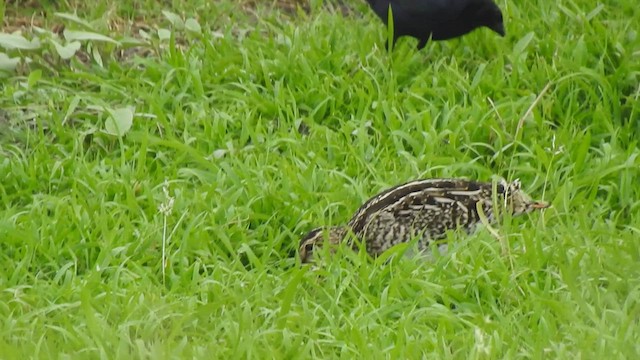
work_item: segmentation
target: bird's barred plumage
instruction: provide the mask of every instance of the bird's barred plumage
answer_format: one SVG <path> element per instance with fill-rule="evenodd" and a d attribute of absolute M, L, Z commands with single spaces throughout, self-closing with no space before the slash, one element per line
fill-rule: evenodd
<path fill-rule="evenodd" d="M 533 210 L 549 207 L 545 203 L 531 200 L 529 196 L 521 190 L 521 183 L 517 180 L 509 184 L 503 181 L 496 183 L 471 181 L 462 179 L 426 179 L 409 182 L 387 190 L 373 197 L 359 208 L 346 226 L 331 227 L 326 235 L 323 228 L 314 229 L 300 241 L 300 254 L 302 262 L 312 261 L 314 248 L 328 242 L 333 245 L 340 243 L 350 233 L 363 242 L 368 253 L 373 256 L 378 256 L 392 246 L 418 238 L 418 250 L 425 250 L 431 241 L 444 238 L 448 230 L 458 229 L 471 234 L 481 222 L 482 213 L 490 224 L 495 222 L 497 213 L 502 210 L 495 209 L 496 205 L 516 216 Z"/>

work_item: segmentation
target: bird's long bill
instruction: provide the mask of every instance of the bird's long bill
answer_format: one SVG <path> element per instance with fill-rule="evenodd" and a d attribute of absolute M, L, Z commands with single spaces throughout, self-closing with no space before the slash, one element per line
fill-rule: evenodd
<path fill-rule="evenodd" d="M 543 201 L 535 201 L 529 206 L 533 209 L 545 209 L 551 207 L 551 204 Z"/>

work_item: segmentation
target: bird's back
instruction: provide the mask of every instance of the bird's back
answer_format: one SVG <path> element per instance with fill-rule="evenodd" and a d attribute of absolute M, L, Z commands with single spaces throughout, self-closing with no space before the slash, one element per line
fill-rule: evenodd
<path fill-rule="evenodd" d="M 401 213 L 410 208 L 418 211 L 422 206 L 426 212 L 437 209 L 441 210 L 449 207 L 450 203 L 455 202 L 466 205 L 474 204 L 483 199 L 492 199 L 492 183 L 470 181 L 461 179 L 428 179 L 413 181 L 388 189 L 365 202 L 351 219 L 349 225 L 355 233 L 361 231 L 374 214 L 383 211 L 393 213 Z M 496 184 L 497 193 L 504 193 L 504 184 Z"/>
<path fill-rule="evenodd" d="M 470 2 L 470 0 L 370 0 L 369 3 L 374 12 L 386 23 L 388 14 L 389 5 L 391 5 L 394 18 L 394 22 L 420 21 L 425 22 L 444 22 L 455 18 Z"/>
<path fill-rule="evenodd" d="M 430 239 L 442 239 L 447 231 L 459 228 L 466 232 L 472 232 L 480 222 L 480 216 L 477 209 L 479 203 L 490 222 L 493 218 L 492 199 L 492 184 L 456 179 L 432 179 L 414 181 L 389 189 L 366 202 L 356 213 L 349 223 L 353 232 L 365 240 L 369 253 L 381 253 L 390 247 L 399 243 L 409 241 L 416 236 L 421 236 L 424 241 L 418 242 L 423 248 Z M 496 184 L 497 196 L 503 196 L 505 187 L 501 184 Z"/>
<path fill-rule="evenodd" d="M 466 34 L 477 28 L 485 26 L 504 36 L 504 28 L 501 11 L 492 0 L 369 0 L 370 6 L 386 25 L 388 21 L 388 11 L 390 6 L 392 10 L 394 27 L 394 41 L 403 36 L 410 36 L 419 39 L 418 49 L 424 47 L 429 39 L 436 40 L 445 40 L 455 38 Z"/>

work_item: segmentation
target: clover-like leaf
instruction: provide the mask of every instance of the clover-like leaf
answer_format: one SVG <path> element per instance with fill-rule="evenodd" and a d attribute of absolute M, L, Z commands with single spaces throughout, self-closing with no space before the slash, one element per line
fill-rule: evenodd
<path fill-rule="evenodd" d="M 126 134 L 131 128 L 135 111 L 135 107 L 123 107 L 125 108 L 111 109 L 106 109 L 110 116 L 106 119 L 105 126 L 105 132 L 112 135 L 117 136 L 122 136 Z"/>
<path fill-rule="evenodd" d="M 56 41 L 51 40 L 58 54 L 62 59 L 67 60 L 73 57 L 80 48 L 82 43 L 76 41 L 71 42 L 65 45 L 60 44 Z"/>

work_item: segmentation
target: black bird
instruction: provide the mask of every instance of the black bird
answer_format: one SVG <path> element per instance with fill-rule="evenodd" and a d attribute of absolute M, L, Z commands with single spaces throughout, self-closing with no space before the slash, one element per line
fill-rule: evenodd
<path fill-rule="evenodd" d="M 394 44 L 400 36 L 410 36 L 419 39 L 418 49 L 422 49 L 430 39 L 437 40 L 446 40 L 462 36 L 480 27 L 487 27 L 504 37 L 505 33 L 502 13 L 499 7 L 491 0 L 366 0 L 374 12 L 387 24 L 389 7 L 392 11 Z"/>

